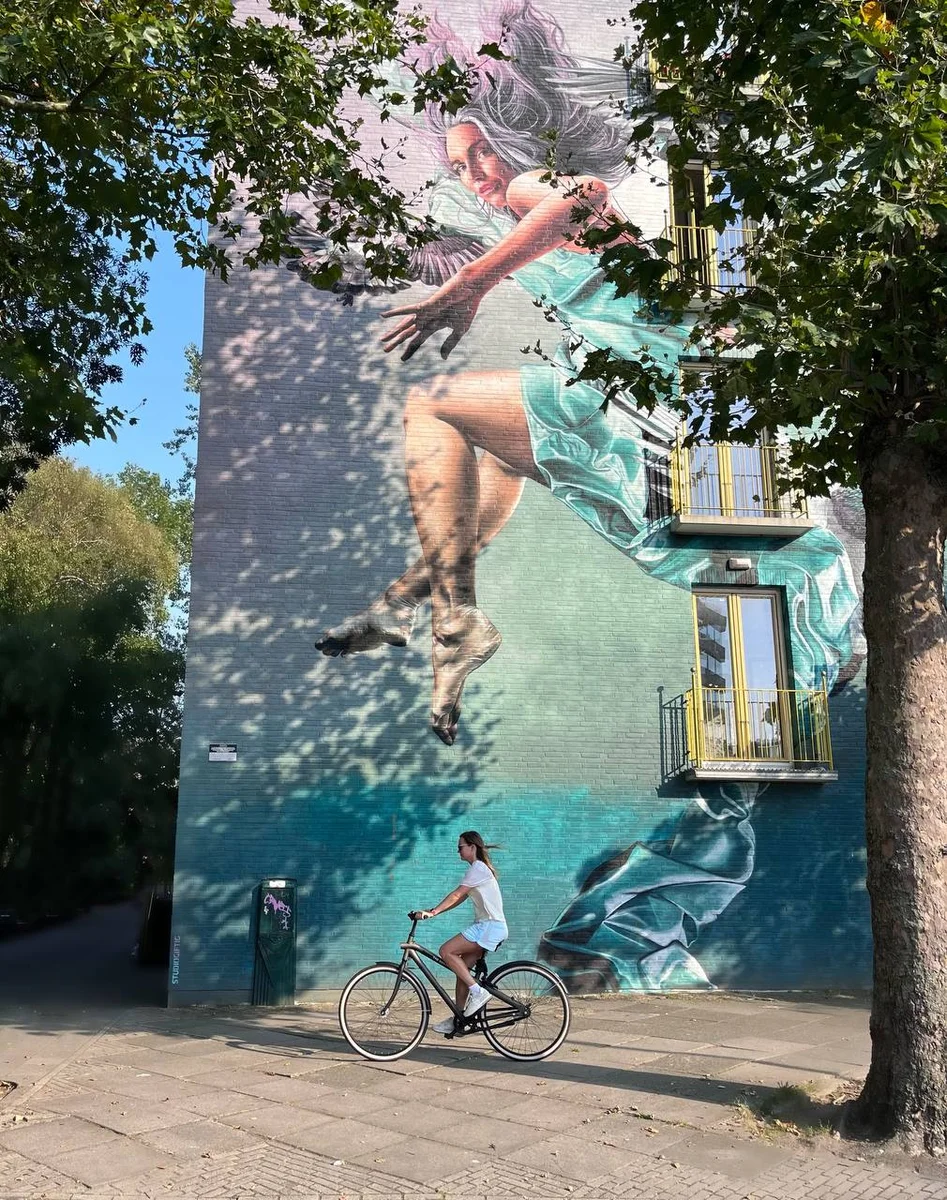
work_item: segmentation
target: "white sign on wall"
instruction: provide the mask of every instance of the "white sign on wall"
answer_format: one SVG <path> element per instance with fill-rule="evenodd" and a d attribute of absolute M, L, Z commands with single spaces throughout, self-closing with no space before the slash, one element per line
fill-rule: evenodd
<path fill-rule="evenodd" d="M 230 743 L 209 743 L 208 761 L 213 762 L 235 762 L 237 759 L 237 745 Z"/>

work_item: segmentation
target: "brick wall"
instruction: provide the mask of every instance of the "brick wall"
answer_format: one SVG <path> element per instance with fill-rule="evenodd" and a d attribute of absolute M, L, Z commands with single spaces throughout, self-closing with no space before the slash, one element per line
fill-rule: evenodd
<path fill-rule="evenodd" d="M 378 352 L 379 314 L 391 297 L 363 297 L 347 308 L 281 269 L 207 280 L 195 539 L 176 870 L 171 1003 L 248 999 L 253 961 L 251 909 L 254 885 L 270 875 L 298 880 L 298 993 L 337 988 L 358 964 L 395 954 L 409 907 L 437 902 L 460 877 L 455 837 L 469 827 L 506 847 L 497 857 L 511 930 L 503 955 L 530 957 L 592 871 L 637 843 L 666 852 L 699 789 L 664 774 L 661 752 L 661 705 L 689 686 L 694 659 L 691 597 L 625 558 L 540 487 L 529 482 L 519 509 L 478 564 L 478 601 L 504 635 L 503 648 L 467 685 L 459 740 L 447 748 L 428 731 L 430 626 L 423 620 L 410 646 L 333 661 L 312 650 L 318 632 L 361 608 L 419 552 L 404 480 L 402 412 L 407 391 L 445 368 L 432 348 L 405 365 Z M 839 782 L 769 785 L 751 806 L 756 845 L 752 874 L 689 947 L 713 984 L 730 987 L 847 986 L 866 982 L 870 946 L 863 878 L 863 692 L 857 677 L 831 703 Z M 513 281 L 505 281 L 486 297 L 475 324 L 447 365 L 449 372 L 517 370 L 530 343 L 553 347 L 559 335 Z M 621 194 L 648 235 L 659 232 L 665 221 L 667 189 L 637 174 Z M 582 12 L 550 3 L 575 52 L 610 54 L 612 33 Z M 462 911 L 423 929 L 434 944 L 467 923 Z M 236 763 L 208 762 L 211 742 L 237 743 Z M 429 294 L 420 284 L 397 300 Z M 749 538 L 731 552 L 756 552 Z"/>

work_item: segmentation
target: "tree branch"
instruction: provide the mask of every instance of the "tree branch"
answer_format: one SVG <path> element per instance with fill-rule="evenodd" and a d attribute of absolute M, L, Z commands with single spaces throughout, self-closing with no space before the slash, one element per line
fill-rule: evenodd
<path fill-rule="evenodd" d="M 73 109 L 73 101 L 34 100 L 10 95 L 0 92 L 0 106 L 12 111 L 31 112 L 62 113 Z"/>

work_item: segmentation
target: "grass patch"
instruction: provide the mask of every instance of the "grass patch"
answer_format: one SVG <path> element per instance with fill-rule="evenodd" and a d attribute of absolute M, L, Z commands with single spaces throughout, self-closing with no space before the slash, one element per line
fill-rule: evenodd
<path fill-rule="evenodd" d="M 785 1083 L 757 1100 L 739 1100 L 736 1105 L 737 1113 L 745 1125 L 766 1141 L 789 1137 L 810 1141 L 834 1135 L 838 1128 L 844 1103 L 850 1098 L 845 1088 L 828 1095 L 819 1095 L 816 1086 L 810 1083 L 796 1084 Z"/>

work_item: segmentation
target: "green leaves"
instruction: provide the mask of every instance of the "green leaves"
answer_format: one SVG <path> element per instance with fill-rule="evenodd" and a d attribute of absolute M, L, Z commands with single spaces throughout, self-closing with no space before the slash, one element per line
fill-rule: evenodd
<path fill-rule="evenodd" d="M 385 176 L 384 157 L 361 154 L 357 125 L 342 113 L 348 90 L 375 97 L 383 113 L 404 105 L 409 75 L 417 104 L 443 103 L 455 108 L 466 99 L 466 71 L 450 61 L 429 72 L 408 69 L 406 52 L 423 38 L 417 13 L 400 14 L 394 6 L 309 0 L 272 0 L 263 16 L 236 20 L 230 0 L 112 0 L 107 4 L 46 0 L 30 5 L 0 0 L 0 419 L 0 477 L 11 454 L 21 464 L 10 468 L 6 497 L 22 482 L 22 472 L 62 444 L 106 434 L 123 415 L 102 408 L 102 388 L 119 377 L 113 354 L 145 333 L 144 284 L 133 264 L 154 254 L 156 229 L 169 231 L 182 263 L 227 274 L 235 241 L 248 226 L 256 231 L 240 260 L 248 267 L 277 262 L 289 248 L 285 195 L 300 192 L 316 199 L 335 215 L 328 236 L 381 243 L 392 232 L 411 242 L 425 235 Z M 404 270 L 404 255 L 384 260 L 388 270 Z M 240 214 L 235 216 L 235 179 L 241 179 Z M 207 224 L 218 224 L 222 237 L 207 240 Z M 335 280 L 329 269 L 314 282 L 329 287 Z M 498 47 L 487 45 L 482 54 L 503 57 Z"/>
<path fill-rule="evenodd" d="M 658 258 L 649 263 L 607 252 L 602 261 L 619 289 L 638 291 L 676 312 L 699 305 L 702 337 L 694 349 L 711 356 L 717 400 L 713 416 L 725 433 L 733 395 L 746 396 L 756 414 L 751 427 L 794 427 L 801 431 L 794 450 L 811 489 L 857 481 L 876 429 L 889 436 L 908 435 L 947 452 L 947 428 L 929 396 L 947 396 L 947 7 L 939 0 L 899 5 L 896 25 L 870 0 L 804 0 L 791 7 L 764 0 L 739 7 L 711 0 L 696 23 L 686 0 L 642 0 L 634 12 L 670 86 L 659 88 L 632 114 L 634 139 L 643 153 L 661 157 L 654 129 L 672 129 L 667 157 L 673 170 L 703 158 L 719 183 L 700 217 L 709 238 L 754 219 L 760 226 L 742 253 L 752 286 L 716 290 L 679 258 L 679 249 L 665 240 L 650 243 Z M 722 332 L 733 327 L 754 357 L 734 360 Z M 614 365 L 604 362 L 606 378 L 613 379 Z"/>
<path fill-rule="evenodd" d="M 13 893 L 39 900 L 51 911 L 67 911 L 90 900 L 124 896 L 140 883 L 143 855 L 167 868 L 170 860 L 177 775 L 183 654 L 158 628 L 166 592 L 175 582 L 179 554 L 190 544 L 187 511 L 153 475 L 129 467 L 120 487 L 58 458 L 44 465 L 0 520 L 0 816 L 0 899 L 10 903 Z"/>

